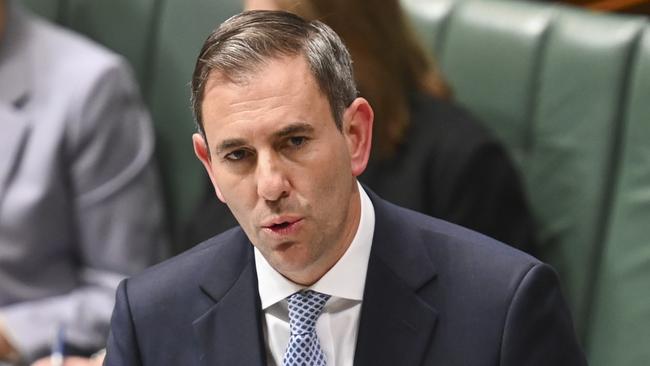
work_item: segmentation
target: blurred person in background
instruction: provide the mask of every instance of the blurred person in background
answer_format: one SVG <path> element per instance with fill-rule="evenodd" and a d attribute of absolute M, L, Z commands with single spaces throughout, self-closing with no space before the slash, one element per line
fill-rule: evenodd
<path fill-rule="evenodd" d="M 398 0 L 389 0 L 378 3 L 365 0 L 244 0 L 245 10 L 283 10 L 295 13 L 309 20 L 321 20 L 335 30 L 348 46 L 354 61 L 354 71 L 361 95 L 371 103 L 375 112 L 373 153 L 368 168 L 359 180 L 382 197 L 396 204 L 473 229 L 530 253 L 535 253 L 534 225 L 519 175 L 504 148 L 482 125 L 464 110 L 453 104 L 450 91 L 434 62 L 412 32 Z M 188 232 L 190 242 L 198 242 L 236 224 L 224 205 L 217 204 L 214 199 L 206 198 L 197 211 Z"/>
<path fill-rule="evenodd" d="M 134 274 L 162 258 L 167 247 L 157 175 L 153 162 L 154 140 L 149 116 L 143 105 L 129 69 L 121 58 L 79 36 L 48 23 L 31 14 L 16 1 L 0 0 L 0 362 L 18 365 L 28 363 L 49 353 L 56 334 L 67 352 L 73 354 L 90 354 L 105 345 L 116 286 L 123 277 Z"/>
<path fill-rule="evenodd" d="M 103 351 L 96 356 L 91 357 L 91 358 L 75 356 L 66 357 L 59 366 L 102 366 L 104 358 L 104 353 Z M 32 366 L 53 366 L 57 363 L 52 361 L 50 357 L 46 357 L 33 364 Z"/>

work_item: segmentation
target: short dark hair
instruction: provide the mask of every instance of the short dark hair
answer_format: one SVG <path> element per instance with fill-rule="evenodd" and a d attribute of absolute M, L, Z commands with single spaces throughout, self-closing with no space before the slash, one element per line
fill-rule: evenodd
<path fill-rule="evenodd" d="M 199 131 L 205 136 L 201 110 L 206 81 L 213 71 L 219 72 L 221 77 L 230 82 L 243 82 L 245 77 L 258 70 L 270 59 L 286 56 L 303 55 L 322 92 L 328 99 L 337 128 L 342 129 L 342 116 L 344 111 L 358 95 L 352 69 L 352 63 L 349 52 L 339 37 L 331 28 L 319 21 L 307 21 L 296 15 L 281 11 L 258 11 L 244 12 L 232 17 L 213 30 L 204 43 L 196 63 L 191 84 L 191 102 L 194 115 Z"/>

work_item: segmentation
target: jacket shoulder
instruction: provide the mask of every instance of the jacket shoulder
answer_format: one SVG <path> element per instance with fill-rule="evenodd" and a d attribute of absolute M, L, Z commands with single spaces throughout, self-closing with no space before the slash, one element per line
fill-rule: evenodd
<path fill-rule="evenodd" d="M 189 298 L 196 298 L 201 292 L 201 284 L 211 282 L 220 282 L 226 285 L 233 282 L 247 263 L 253 260 L 252 246 L 241 229 L 237 227 L 209 239 L 182 253 L 149 268 L 129 279 L 127 289 L 130 303 L 135 306 L 139 305 L 146 307 L 154 303 L 181 304 Z"/>

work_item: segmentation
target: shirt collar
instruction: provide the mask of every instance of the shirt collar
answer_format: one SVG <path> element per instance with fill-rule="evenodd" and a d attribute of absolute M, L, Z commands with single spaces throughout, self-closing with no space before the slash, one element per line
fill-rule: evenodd
<path fill-rule="evenodd" d="M 374 208 L 371 201 L 361 186 L 357 181 L 360 194 L 361 210 L 359 225 L 356 233 L 350 245 L 338 262 L 313 285 L 309 289 L 337 297 L 353 300 L 362 301 L 371 246 L 374 233 L 375 215 Z M 259 292 L 263 310 L 283 300 L 292 294 L 305 288 L 304 286 L 294 283 L 283 276 L 272 267 L 256 247 L 254 250 Z"/>

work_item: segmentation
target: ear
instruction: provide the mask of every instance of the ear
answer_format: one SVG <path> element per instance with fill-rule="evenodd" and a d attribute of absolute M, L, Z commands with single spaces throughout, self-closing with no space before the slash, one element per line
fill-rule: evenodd
<path fill-rule="evenodd" d="M 372 132 L 374 113 L 370 105 L 366 99 L 360 97 L 355 99 L 345 111 L 343 117 L 343 133 L 346 138 L 350 155 L 352 172 L 355 177 L 361 175 L 366 168 L 369 158 L 371 148 Z"/>
<path fill-rule="evenodd" d="M 208 150 L 207 143 L 202 134 L 196 133 L 192 135 L 193 146 L 195 154 L 205 169 L 210 179 L 215 190 L 217 196 L 221 201 L 225 203 L 223 196 L 221 192 L 216 183 L 214 173 L 212 169 L 212 163 L 209 151 Z"/>

